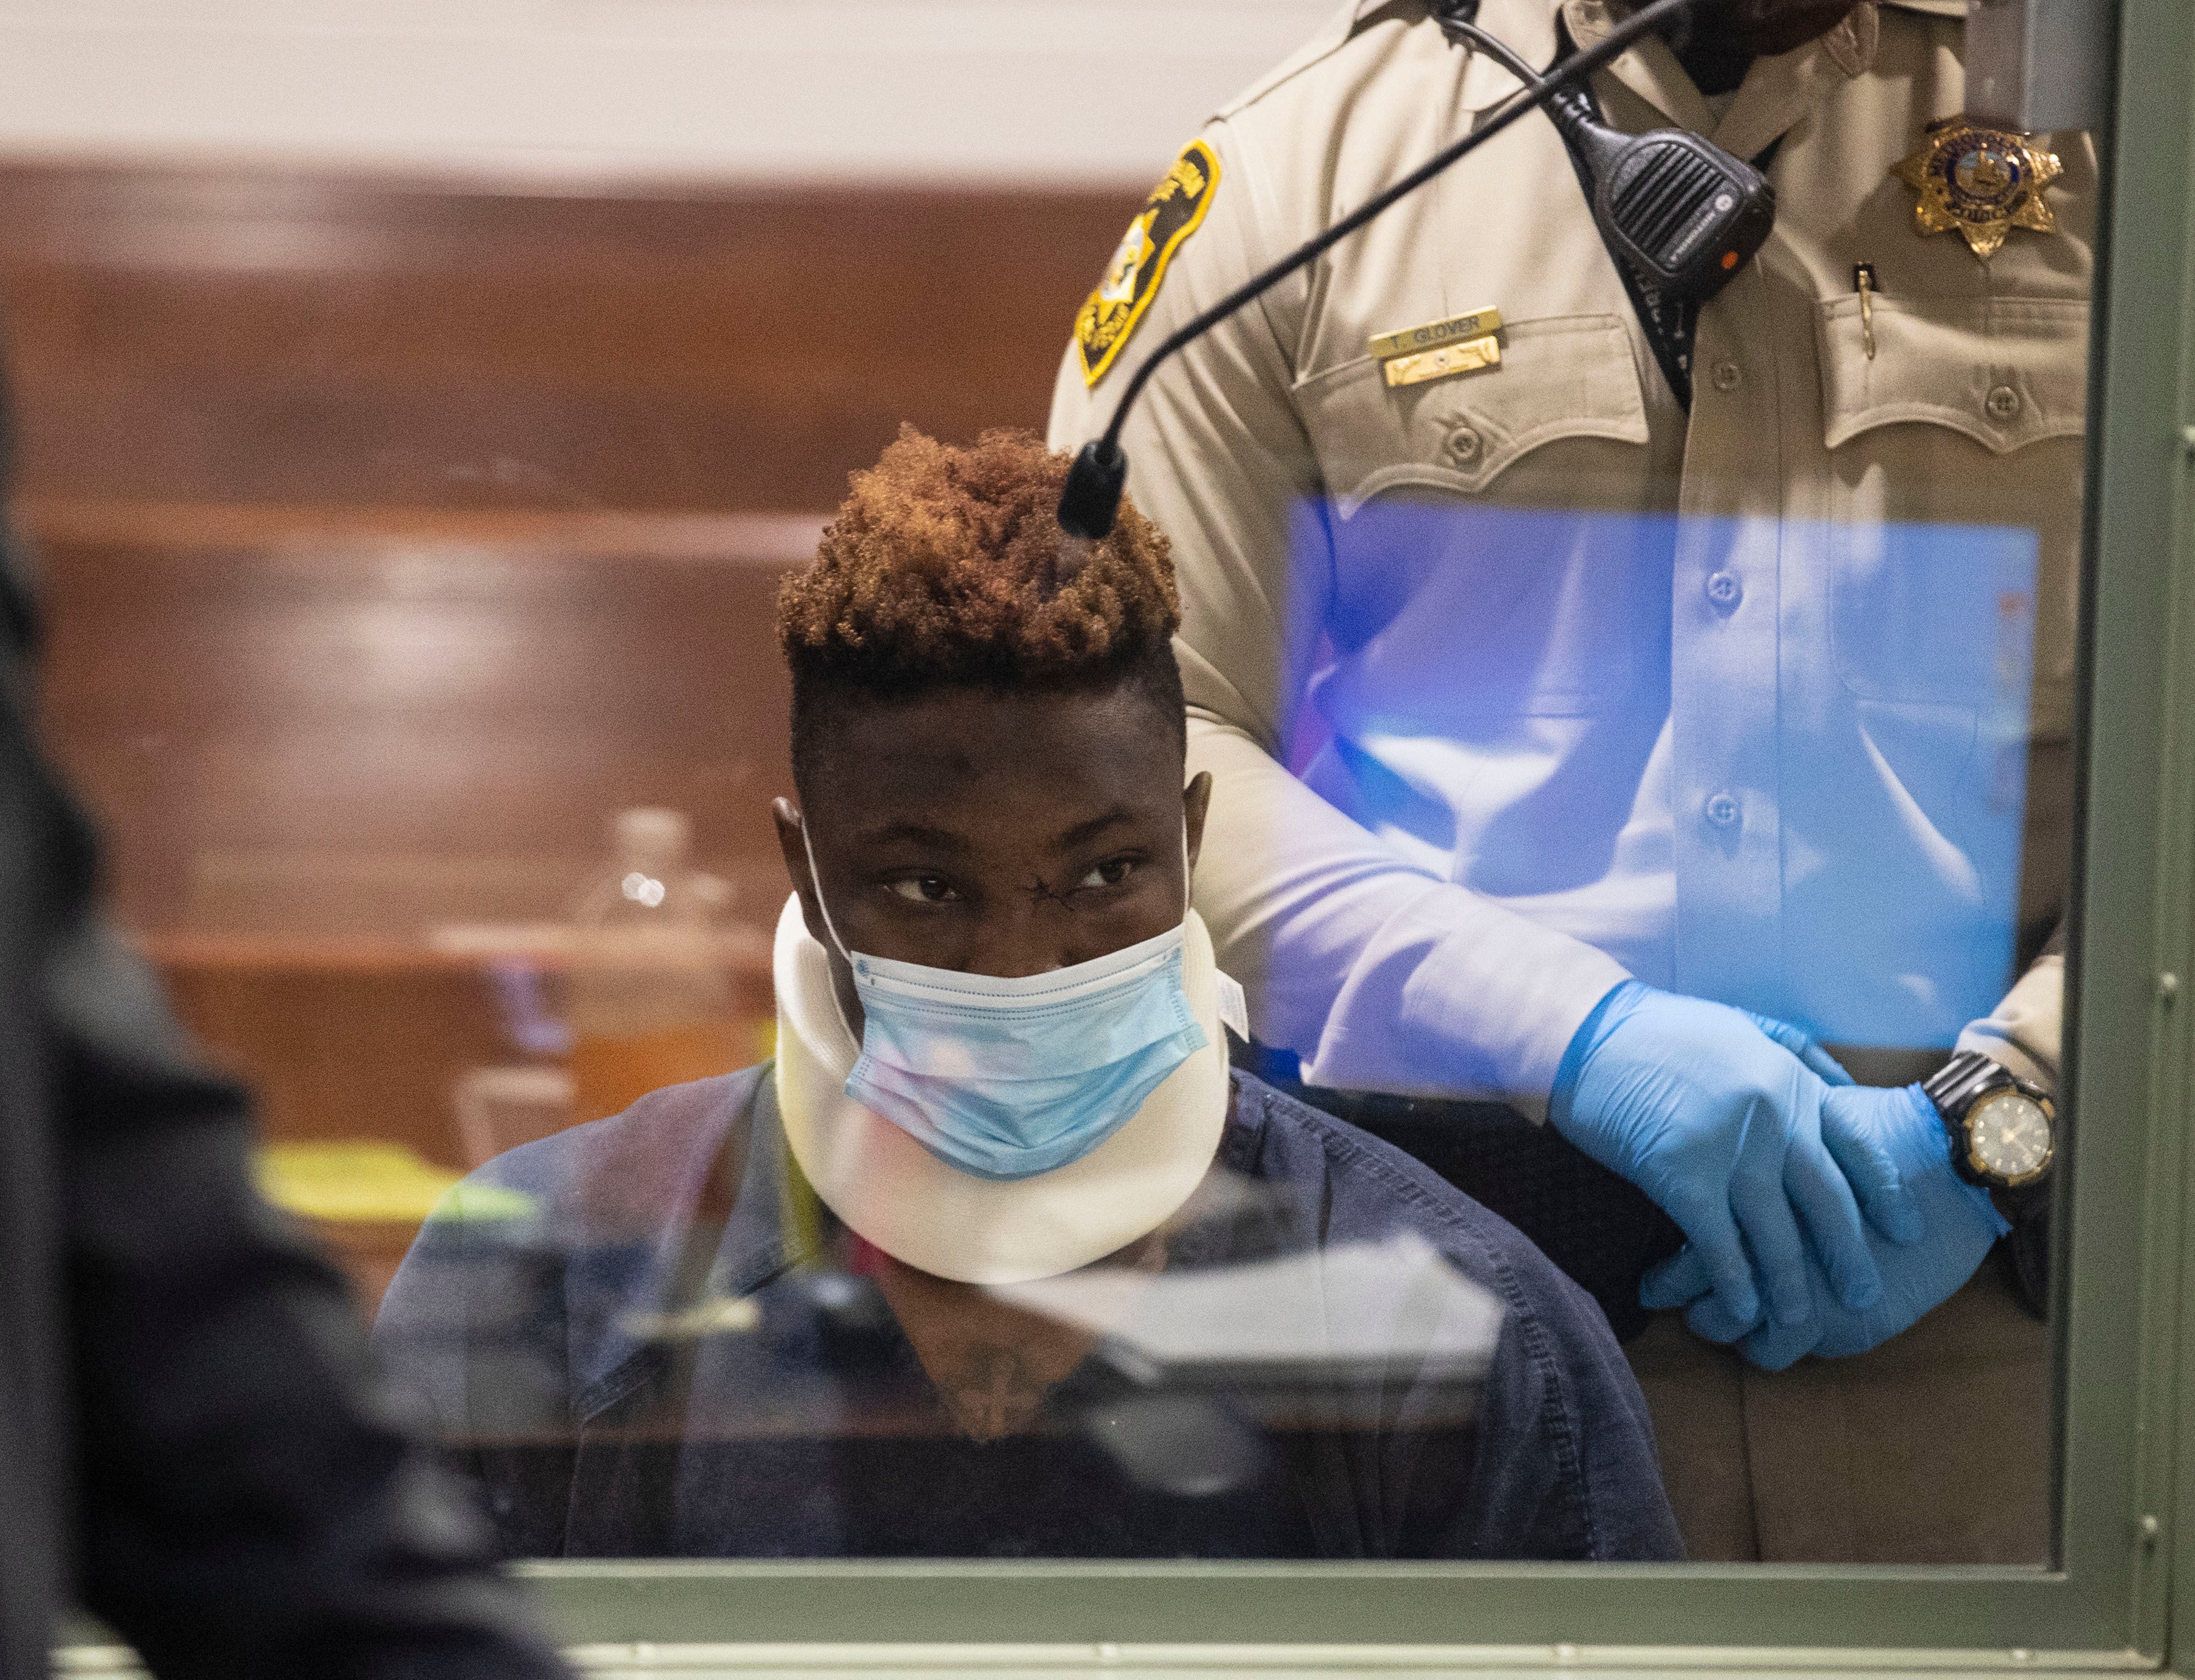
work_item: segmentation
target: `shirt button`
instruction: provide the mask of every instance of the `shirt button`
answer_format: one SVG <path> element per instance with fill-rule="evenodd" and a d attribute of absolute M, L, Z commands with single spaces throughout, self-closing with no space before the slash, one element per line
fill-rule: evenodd
<path fill-rule="evenodd" d="M 1714 364 L 1711 371 L 1711 380 L 1715 390 L 1726 393 L 1737 389 L 1742 382 L 1742 370 L 1735 361 L 1723 360 Z"/>
<path fill-rule="evenodd" d="M 1448 452 L 1455 461 L 1466 464 L 1475 462 L 1483 452 L 1483 440 L 1481 434 L 1472 426 L 1463 425 L 1456 428 L 1449 435 L 1447 445 Z"/>
<path fill-rule="evenodd" d="M 1726 612 L 1734 608 L 1743 597 L 1743 584 L 1737 574 L 1725 571 L 1718 571 L 1709 575 L 1705 583 L 1705 591 L 1709 601 Z"/>
<path fill-rule="evenodd" d="M 1708 820 L 1716 826 L 1726 828 L 1737 822 L 1740 814 L 1739 802 L 1727 793 L 1716 793 L 1706 802 L 1705 813 Z"/>
<path fill-rule="evenodd" d="M 1990 389 L 1985 399 L 1985 411 L 1990 418 L 2002 423 L 2009 422 L 2018 416 L 2022 407 L 2022 400 L 2019 393 L 2008 385 L 1998 385 Z"/>

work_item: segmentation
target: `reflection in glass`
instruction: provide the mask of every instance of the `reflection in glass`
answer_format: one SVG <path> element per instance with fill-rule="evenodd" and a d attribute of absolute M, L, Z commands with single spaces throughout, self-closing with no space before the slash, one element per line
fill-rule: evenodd
<path fill-rule="evenodd" d="M 2011 982 L 2019 923 L 2039 545 L 2031 528 L 1907 523 L 1852 526 L 1436 504 L 1384 497 L 1341 521 L 1318 505 L 1299 513 L 1293 603 L 1322 600 L 1315 578 L 1339 576 L 1345 616 L 1354 590 L 1380 590 L 1389 617 L 1358 629 L 1311 677 L 1287 754 L 1306 785 L 1409 864 L 1593 945 L 1646 983 L 1777 1016 L 1841 1048 L 1947 1050 L 1969 1022 L 1989 1015 Z M 1720 673 L 1806 628 L 1823 635 L 1831 658 Z M 1708 694 L 1672 708 L 1672 657 Z"/>
<path fill-rule="evenodd" d="M 266 1091 L 270 1188 L 340 1240 L 371 1302 L 438 1200 L 383 1341 L 427 1385 L 516 1551 L 1131 1551 L 1576 1555 L 1576 1537 L 1462 1511 L 1509 1432 L 1502 1382 L 1521 1310 L 1474 1258 L 1397 1208 L 1474 1202 L 1576 1349 L 1598 1347 L 1547 1267 L 1584 1287 L 1640 1382 L 1687 1551 L 1697 1558 L 2040 1561 L 2049 1455 L 2040 1222 L 2024 1222 L 1956 1292 L 1864 1355 L 1835 1358 L 1882 1326 L 1860 1309 L 1814 1342 L 1647 1309 L 1639 1285 L 1685 1239 L 1661 1201 L 1549 1122 L 1568 1044 L 1618 980 L 1760 1011 L 1823 1039 L 1869 1094 L 1904 1090 L 1959 1044 L 2054 1084 L 2069 878 L 2077 560 L 2095 147 L 2058 134 L 2050 230 L 2018 227 L 1985 264 L 1955 234 L 1922 234 L 1897 164 L 1963 101 L 1957 17 L 1890 3 L 1733 74 L 1712 110 L 1777 185 L 1775 239 L 1696 319 L 1679 382 L 1593 235 L 1554 131 L 1537 123 L 1386 216 L 1161 377 L 1129 437 L 1137 502 L 1174 542 L 1195 770 L 1217 778 L 1195 900 L 1259 1042 L 1207 1036 L 1282 1094 L 1225 1111 L 1221 1165 L 1179 1210 L 1091 1262 L 1105 1289 L 1301 1264 L 1326 1274 L 1416 1240 L 1501 1302 L 1504 1325 L 1474 1385 L 1423 1343 L 1411 1361 L 1213 1375 L 1136 1348 L 1123 1323 L 890 1261 L 832 1213 L 830 1165 L 788 1153 L 773 1077 L 739 1082 L 780 1005 L 768 918 L 784 894 L 766 796 L 790 791 L 771 599 L 816 539 L 824 508 L 902 411 L 956 439 L 1028 407 L 1132 196 L 728 195 L 617 200 L 318 181 L 47 191 L 71 306 L 19 311 L 35 504 L 53 580 L 52 718 L 72 768 L 118 831 L 119 893 L 200 1033 Z M 1280 245 L 1377 190 L 1488 92 L 1495 71 L 1409 9 L 1367 9 L 1355 45 L 1301 67 L 1207 134 L 1218 181 L 1204 221 L 1149 278 L 1121 370 Z M 740 883 L 712 977 L 681 942 L 621 1014 L 618 941 L 576 935 L 567 906 L 594 870 L 646 911 L 670 906 L 676 866 L 600 857 L 604 820 L 642 803 L 692 813 L 694 858 Z M 1388 379 L 1380 337 L 1488 310 L 1494 351 L 1438 379 Z M 1710 124 L 1659 49 L 1600 87 L 1611 122 Z M 1414 1159 L 1389 1195 L 1339 1167 L 1294 1096 Z M 1069 371 L 1054 441 L 1092 436 L 1120 382 Z M 1080 1534 L 1025 1500 L 1056 1464 L 1105 1516 Z M 112 378 L 83 378 L 79 321 L 124 318 L 164 327 L 109 338 Z M 283 227 L 279 272 L 210 228 Z M 1362 1227 L 1336 1237 L 1325 1212 L 1336 1182 L 1363 1194 Z M 890 1499 L 913 1486 L 957 1516 L 927 1528 Z M 705 1073 L 722 1096 L 686 1104 L 640 1093 Z M 619 1154 L 571 1125 L 623 1110 Z M 1632 1440 L 1614 1403 L 1585 1437 Z"/>
<path fill-rule="evenodd" d="M 1270 584 L 1288 616 L 1273 755 L 1293 773 L 1285 785 L 1262 780 L 1216 730 L 1199 762 L 1221 768 L 1218 807 L 1257 837 L 1263 881 L 1224 860 L 1212 900 L 1238 918 L 1230 959 L 1264 978 L 1260 1025 L 1282 1083 L 1440 1166 L 1591 1288 L 1622 1338 L 1655 1412 L 1665 1470 L 1694 1555 L 2014 1561 L 2042 1556 L 2047 1472 L 2047 1188 L 2006 1192 L 1963 1182 L 1948 1138 L 1966 1121 L 1918 1087 L 1956 1046 L 2041 1092 L 2055 1083 L 2070 791 L 2066 774 L 2077 475 L 2036 525 L 1938 518 L 1768 519 L 1503 504 L 1398 489 L 1362 501 L 1298 500 L 1287 578 Z M 1682 1164 L 1649 1130 L 1653 1090 L 1714 1090 L 1752 1029 L 1711 1046 L 1664 997 L 1731 1004 L 1788 1039 L 1789 1090 L 1851 1183 L 1880 1295 L 1855 1302 L 1823 1243 L 1836 1220 L 1787 1175 L 1806 1255 L 1803 1319 L 1762 1290 L 1758 1307 L 1727 1308 Z M 1518 1072 L 1530 1022 L 1567 988 L 1591 1000 L 1622 979 L 1574 1035 L 1547 1099 Z M 1547 1195 L 1512 1102 L 1613 1172 Z M 1969 482 L 1883 493 L 1864 475 L 1852 503 L 1987 509 Z M 1902 1216 L 1870 1202 L 1864 1148 L 1882 1148 L 1910 1202 Z M 1312 870 L 1351 870 L 1359 895 L 1259 896 Z M 1913 1421 L 1954 1405 L 1985 1424 L 1946 1443 Z M 1749 1260 L 1771 1251 L 1749 1219 L 1743 1163 L 1730 1200 Z M 1799 1471 L 1829 1430 L 1837 1471 L 1811 1484 Z M 1245 653 L 1206 604 L 1203 635 L 1224 661 Z M 1373 882 L 1414 907 L 1383 915 Z M 1863 1517 L 1896 1493 L 1898 1522 Z"/>
<path fill-rule="evenodd" d="M 1449 1556 L 1665 1556 L 1674 1544 L 1631 1384 L 1594 1310 L 1515 1234 L 1408 1159 L 1247 1079 L 1199 1079 L 1141 1105 L 1129 1131 L 1069 1188 L 1053 1174 L 1018 1207 L 838 1096 L 858 1048 L 822 996 L 827 972 L 792 901 L 780 926 L 781 1056 L 777 1066 L 660 1091 L 618 1118 L 510 1151 L 458 1188 L 429 1220 L 384 1302 L 377 1336 L 464 1465 L 485 1487 L 512 1555 Z M 1095 1264 L 1060 1274 L 1030 1257 L 993 1266 L 1021 1280 L 984 1286 L 917 1269 L 861 1237 L 819 1200 L 786 1134 L 784 1103 L 840 1109 L 802 1116 L 798 1129 L 839 1178 L 838 1200 L 895 1246 L 936 1245 L 958 1270 L 1074 1238 L 1027 1217 L 1172 1206 L 1160 1225 Z M 1200 926 L 1191 922 L 1190 992 L 1218 1039 L 1217 979 Z M 1581 1458 L 1551 1449 L 1545 1431 L 1564 1418 L 1592 1439 Z M 819 1084 L 786 1079 L 786 1057 L 829 1064 Z M 1188 1199 L 1149 1181 L 1188 1166 Z"/>

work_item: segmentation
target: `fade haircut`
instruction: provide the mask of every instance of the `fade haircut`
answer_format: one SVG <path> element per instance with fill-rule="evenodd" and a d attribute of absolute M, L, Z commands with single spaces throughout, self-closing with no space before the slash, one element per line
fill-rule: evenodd
<path fill-rule="evenodd" d="M 851 475 L 850 495 L 824 534 L 814 562 L 783 582 L 778 595 L 778 636 L 792 674 L 792 744 L 795 782 L 807 796 L 833 709 L 850 702 L 890 703 L 959 687 L 1000 693 L 1095 693 L 1126 687 L 1138 690 L 1167 716 L 1178 745 L 1186 745 L 1183 691 L 1170 643 L 1180 614 L 1167 539 L 1125 498 L 1111 533 L 1094 545 L 1068 538 L 1056 515 L 1070 460 L 1023 430 L 989 430 L 972 447 L 950 447 L 905 424 L 873 468 Z"/>

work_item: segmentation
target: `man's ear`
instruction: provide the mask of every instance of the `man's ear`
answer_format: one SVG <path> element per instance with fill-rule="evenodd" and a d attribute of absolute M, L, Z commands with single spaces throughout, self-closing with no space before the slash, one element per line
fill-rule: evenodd
<path fill-rule="evenodd" d="M 771 811 L 783 860 L 794 890 L 800 901 L 804 923 L 811 938 L 827 946 L 830 938 L 821 914 L 820 900 L 804 837 L 804 816 L 792 802 L 781 797 L 773 800 Z"/>
<path fill-rule="evenodd" d="M 1194 776 L 1184 789 L 1184 798 L 1187 852 L 1192 875 L 1201 854 L 1201 841 L 1213 785 L 1212 774 L 1206 770 Z"/>

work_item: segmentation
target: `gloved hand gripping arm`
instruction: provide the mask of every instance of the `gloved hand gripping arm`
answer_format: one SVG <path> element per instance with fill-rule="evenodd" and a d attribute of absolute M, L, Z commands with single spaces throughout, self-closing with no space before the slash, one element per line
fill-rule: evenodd
<path fill-rule="evenodd" d="M 1921 1213 L 1878 1132 L 1823 1099 L 1851 1077 L 1798 1029 L 1725 1005 L 1667 993 L 1629 980 L 1609 992 L 1574 1035 L 1557 1075 L 1548 1117 L 1560 1134 L 1646 1193 L 1685 1233 L 1697 1273 L 1727 1322 L 1749 1326 L 1760 1318 L 1764 1294 L 1772 1323 L 1796 1326 L 1813 1318 L 1808 1240 L 1837 1303 L 1863 1312 L 1882 1301 L 1884 1281 L 1862 1218 L 1896 1245 L 1916 1243 L 1923 1233 Z"/>
<path fill-rule="evenodd" d="M 1824 1129 L 1867 1130 L 1879 1139 L 1925 1220 L 1927 1240 L 1900 1247 L 1868 1235 L 1885 1284 L 1880 1300 L 1858 1309 L 1838 1299 L 1821 1267 L 1809 1256 L 1807 1270 L 1812 1310 L 1807 1322 L 1792 1325 L 1740 1321 L 1727 1315 L 1697 1250 L 1688 1247 L 1649 1274 L 1640 1293 L 1645 1305 L 1658 1309 L 1689 1305 L 1685 1320 L 1697 1334 L 1719 1343 L 1737 1342 L 1749 1361 L 1765 1369 L 1781 1370 L 1807 1353 L 1839 1357 L 1864 1352 L 1901 1332 L 1964 1285 L 2008 1227 L 1985 1190 L 1960 1178 L 1951 1165 L 1949 1138 L 1939 1114 L 1917 1085 L 1891 1089 L 1851 1086 L 1829 1090 L 1822 1105 Z"/>

